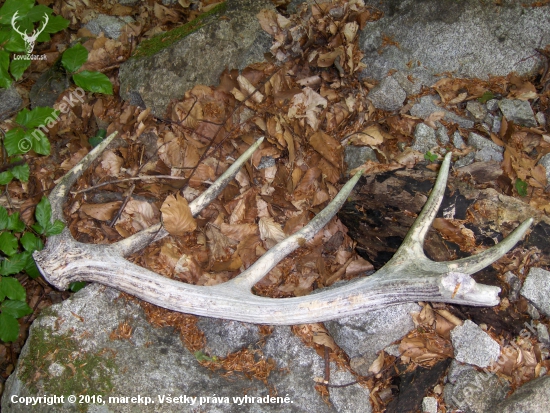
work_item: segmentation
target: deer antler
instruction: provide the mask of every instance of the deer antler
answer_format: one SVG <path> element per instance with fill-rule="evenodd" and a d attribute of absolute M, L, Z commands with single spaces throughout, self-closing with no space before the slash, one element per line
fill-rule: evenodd
<path fill-rule="evenodd" d="M 337 288 L 328 288 L 307 296 L 278 299 L 256 296 L 251 293 L 252 286 L 266 275 L 276 264 L 323 228 L 337 212 L 359 179 L 360 173 L 351 178 L 327 207 L 316 216 L 310 223 L 269 250 L 250 267 L 231 281 L 214 286 L 198 286 L 181 283 L 164 277 L 127 261 L 123 257 L 141 249 L 149 243 L 168 235 L 159 224 L 112 245 L 99 245 L 85 244 L 75 241 L 66 227 L 60 235 L 49 237 L 45 250 L 33 253 L 35 260 L 41 272 L 50 283 L 63 290 L 73 281 L 98 282 L 121 290 L 161 307 L 192 314 L 260 324 L 296 324 L 317 322 L 358 314 L 403 302 L 436 301 L 481 306 L 492 306 L 498 303 L 499 288 L 476 283 L 470 275 L 489 265 L 510 250 L 524 235 L 534 219 L 527 219 L 499 244 L 475 256 L 448 262 L 433 262 L 426 257 L 422 248 L 425 237 L 442 201 L 450 165 L 451 153 L 444 160 L 434 187 L 424 207 L 397 252 L 387 264 L 373 275 L 354 280 Z M 62 207 L 66 200 L 70 187 L 114 138 L 113 134 L 93 150 L 62 178 L 50 195 L 53 217 L 63 220 Z M 195 216 L 218 195 L 264 139 L 260 138 L 206 191 L 189 205 Z"/>

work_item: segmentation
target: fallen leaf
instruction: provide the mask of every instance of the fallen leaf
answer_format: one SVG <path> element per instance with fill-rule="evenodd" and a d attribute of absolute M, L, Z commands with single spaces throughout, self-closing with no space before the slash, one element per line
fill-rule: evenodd
<path fill-rule="evenodd" d="M 286 238 L 286 236 L 281 227 L 278 223 L 274 222 L 273 218 L 267 217 L 262 217 L 259 221 L 259 226 L 260 236 L 263 241 L 267 244 L 268 248 L 270 248 Z"/>
<path fill-rule="evenodd" d="M 120 207 L 122 203 L 120 200 L 115 202 L 104 203 L 98 204 L 85 204 L 81 205 L 80 210 L 87 215 L 95 219 L 102 221 L 109 221 L 113 219 L 114 214 Z"/>
<path fill-rule="evenodd" d="M 239 75 L 237 79 L 239 85 L 242 91 L 246 92 L 247 97 L 248 96 L 252 95 L 251 98 L 257 103 L 261 103 L 264 99 L 264 95 L 257 91 L 255 86 L 245 77 L 241 75 Z"/>
<path fill-rule="evenodd" d="M 309 143 L 316 151 L 333 165 L 336 167 L 339 167 L 342 155 L 342 148 L 339 142 L 335 139 L 329 135 L 321 131 L 318 131 L 311 135 L 309 139 Z"/>
<path fill-rule="evenodd" d="M 313 335 L 312 339 L 314 343 L 328 347 L 332 350 L 336 350 L 337 346 L 334 340 L 330 335 L 327 329 L 321 324 L 316 323 L 310 325 Z"/>
<path fill-rule="evenodd" d="M 303 92 L 293 96 L 289 110 L 287 115 L 289 119 L 297 118 L 301 119 L 305 118 L 307 122 L 315 132 L 318 128 L 321 120 L 319 116 L 322 110 L 327 107 L 327 100 L 310 88 L 308 87 L 304 87 Z"/>
<path fill-rule="evenodd" d="M 163 225 L 168 232 L 172 235 L 181 235 L 195 230 L 197 226 L 196 222 L 191 213 L 187 200 L 178 193 L 177 196 L 171 195 L 166 198 L 161 208 Z"/>
<path fill-rule="evenodd" d="M 382 370 L 384 363 L 385 356 L 383 351 L 382 350 L 376 359 L 371 365 L 368 370 L 370 373 L 377 374 Z"/>

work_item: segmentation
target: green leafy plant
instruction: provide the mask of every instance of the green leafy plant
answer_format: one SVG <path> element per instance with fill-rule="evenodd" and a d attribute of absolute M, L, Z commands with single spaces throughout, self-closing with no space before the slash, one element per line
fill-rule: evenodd
<path fill-rule="evenodd" d="M 490 91 L 485 91 L 482 96 L 478 98 L 478 101 L 483 104 L 490 100 L 494 98 L 494 94 Z"/>
<path fill-rule="evenodd" d="M 70 291 L 75 292 L 79 291 L 80 290 L 86 286 L 88 284 L 85 282 L 81 282 L 80 281 L 76 282 L 70 283 L 69 288 Z"/>
<path fill-rule="evenodd" d="M 27 182 L 30 174 L 29 166 L 25 163 L 18 156 L 12 159 L 10 164 L 8 164 L 6 170 L 0 173 L 0 185 L 5 185 L 11 182 L 14 178 L 18 179 L 22 182 Z"/>
<path fill-rule="evenodd" d="M 50 40 L 50 34 L 58 32 L 68 27 L 69 21 L 60 16 L 53 16 L 53 10 L 43 5 L 35 5 L 35 0 L 7 0 L 0 9 L 0 87 L 5 88 L 9 88 L 14 80 L 20 79 L 25 71 L 31 64 L 31 59 L 12 59 L 10 64 L 10 57 L 12 53 L 26 53 L 26 45 L 22 35 L 12 26 L 12 19 L 17 12 L 16 26 L 19 31 L 31 35 L 36 28 L 35 25 L 38 23 L 42 25 L 41 30 L 34 42 L 45 42 Z"/>
<path fill-rule="evenodd" d="M 527 182 L 524 181 L 518 178 L 517 178 L 515 182 L 515 187 L 518 193 L 521 197 L 523 197 L 527 196 L 527 192 L 528 186 Z"/>
<path fill-rule="evenodd" d="M 44 245 L 41 239 L 31 231 L 25 231 L 26 227 L 20 218 L 19 212 L 9 214 L 5 208 L 0 205 L 0 312 L 0 340 L 7 342 L 15 341 L 19 333 L 19 326 L 17 319 L 31 313 L 32 309 L 26 304 L 26 291 L 17 279 L 9 276 L 25 271 L 31 278 L 37 278 L 40 274 L 32 256 L 32 252 L 43 249 Z M 32 229 L 41 235 L 48 236 L 58 234 L 63 230 L 64 225 L 60 220 L 51 221 L 51 206 L 47 198 L 43 197 L 37 206 L 35 212 L 36 224 L 32 225 Z"/>
<path fill-rule="evenodd" d="M 199 362 L 218 362 L 219 360 L 217 356 L 211 356 L 213 357 L 208 356 L 204 353 L 201 351 L 198 351 L 194 352 L 194 355 Z"/>
<path fill-rule="evenodd" d="M 47 125 L 56 122 L 60 112 L 48 107 L 38 107 L 32 110 L 24 109 L 19 112 L 14 120 L 17 126 L 6 132 L 3 144 L 7 152 L 8 156 L 23 154 L 31 150 L 43 155 L 49 155 L 50 151 L 50 143 L 47 137 L 41 129 L 47 129 Z"/>
<path fill-rule="evenodd" d="M 93 148 L 94 148 L 102 142 L 106 136 L 106 132 L 108 132 L 104 129 L 99 129 L 95 137 L 89 138 L 89 142 L 92 147 Z"/>
<path fill-rule="evenodd" d="M 84 71 L 76 73 L 79 68 L 88 60 L 88 52 L 86 48 L 79 43 L 64 52 L 61 61 L 61 63 L 68 72 L 72 74 L 72 77 L 75 84 L 85 90 L 96 93 L 113 94 L 112 84 L 107 76 L 102 73 L 95 71 Z"/>
<path fill-rule="evenodd" d="M 435 162 L 438 158 L 437 154 L 434 154 L 429 151 L 427 151 L 424 155 L 424 159 L 430 162 Z"/>

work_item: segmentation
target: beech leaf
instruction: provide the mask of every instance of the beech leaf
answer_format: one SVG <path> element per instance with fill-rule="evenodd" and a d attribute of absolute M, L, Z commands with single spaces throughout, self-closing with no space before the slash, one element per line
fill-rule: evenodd
<path fill-rule="evenodd" d="M 195 230 L 197 226 L 196 222 L 192 215 L 186 199 L 179 194 L 175 195 L 177 196 L 171 195 L 166 198 L 161 208 L 163 225 L 171 235 L 181 235 Z"/>

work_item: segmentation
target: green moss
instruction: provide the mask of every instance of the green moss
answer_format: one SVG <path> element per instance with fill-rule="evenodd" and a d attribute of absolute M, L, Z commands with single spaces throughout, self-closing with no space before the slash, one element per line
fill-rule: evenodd
<path fill-rule="evenodd" d="M 46 394 L 62 396 L 78 395 L 101 395 L 112 394 L 113 386 L 111 379 L 112 374 L 119 371 L 115 361 L 115 356 L 114 352 L 105 351 L 100 353 L 83 352 L 69 334 L 61 335 L 55 335 L 47 328 L 35 328 L 29 338 L 29 353 L 20 361 L 18 377 L 29 389 L 33 393 L 40 395 Z M 64 367 L 63 372 L 58 376 L 53 376 L 48 369 L 54 362 Z M 80 411 L 87 411 L 89 404 L 75 404 Z"/>
<path fill-rule="evenodd" d="M 156 35 L 149 39 L 142 41 L 134 53 L 133 57 L 137 58 L 151 56 L 201 28 L 206 24 L 206 19 L 211 16 L 217 14 L 222 14 L 227 10 L 226 2 L 223 2 L 213 8 L 207 12 L 202 14 L 193 20 L 179 27 L 167 32 Z"/>

